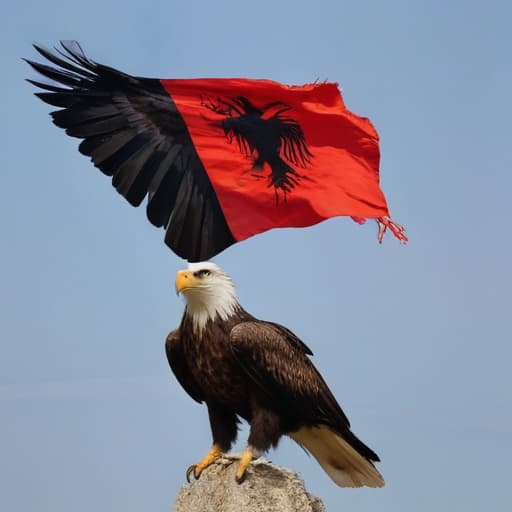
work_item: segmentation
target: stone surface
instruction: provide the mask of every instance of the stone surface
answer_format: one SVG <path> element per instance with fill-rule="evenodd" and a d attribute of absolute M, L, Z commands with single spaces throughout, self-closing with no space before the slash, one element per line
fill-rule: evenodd
<path fill-rule="evenodd" d="M 320 499 L 309 495 L 306 491 L 303 483 L 296 473 L 263 460 L 254 461 L 248 469 L 246 479 L 240 484 L 236 484 L 235 477 L 238 460 L 234 457 L 224 457 L 205 470 L 199 480 L 183 485 L 177 497 L 172 512 L 326 512 Z"/>

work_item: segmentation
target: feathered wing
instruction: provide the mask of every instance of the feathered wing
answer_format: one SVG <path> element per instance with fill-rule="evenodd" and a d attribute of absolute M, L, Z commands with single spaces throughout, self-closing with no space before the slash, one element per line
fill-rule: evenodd
<path fill-rule="evenodd" d="M 65 129 L 68 135 L 83 139 L 79 147 L 81 153 L 90 157 L 95 166 L 112 178 L 112 185 L 133 205 L 138 207 L 147 195 L 147 217 L 152 224 L 166 229 L 165 243 L 177 254 L 190 261 L 201 261 L 212 257 L 235 242 L 227 224 L 210 181 L 194 147 L 184 121 L 171 97 L 165 92 L 159 80 L 134 77 L 88 59 L 77 42 L 63 41 L 63 50 L 56 49 L 54 53 L 34 44 L 34 48 L 54 66 L 27 61 L 34 69 L 58 85 L 27 80 L 45 91 L 36 94 L 40 99 L 61 109 L 51 113 L 55 124 Z"/>
<path fill-rule="evenodd" d="M 312 454 L 335 483 L 343 487 L 358 487 L 362 486 L 379 487 L 384 486 L 384 480 L 371 461 L 379 461 L 379 457 L 350 431 L 349 422 L 327 385 L 308 357 L 309 349 L 289 330 L 277 324 L 257 321 L 239 323 L 231 332 L 231 340 L 233 353 L 247 374 L 257 385 L 270 404 L 277 410 L 298 420 L 299 428 L 287 434 Z"/>
<path fill-rule="evenodd" d="M 173 331 L 167 336 L 165 348 L 168 361 L 171 368 L 177 380 L 188 394 L 197 402 L 202 403 L 204 399 L 202 391 L 196 383 L 189 369 L 183 352 L 179 330 L 179 329 Z"/>

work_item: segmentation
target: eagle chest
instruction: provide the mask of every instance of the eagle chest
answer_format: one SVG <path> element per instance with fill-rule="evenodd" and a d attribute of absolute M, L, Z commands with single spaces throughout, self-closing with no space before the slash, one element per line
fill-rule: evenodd
<path fill-rule="evenodd" d="M 241 373 L 240 367 L 232 353 L 229 335 L 225 330 L 212 326 L 203 331 L 201 336 L 190 338 L 184 347 L 186 359 L 194 379 L 205 395 L 212 399 L 231 404 L 240 400 L 241 396 L 246 396 L 245 381 Z"/>

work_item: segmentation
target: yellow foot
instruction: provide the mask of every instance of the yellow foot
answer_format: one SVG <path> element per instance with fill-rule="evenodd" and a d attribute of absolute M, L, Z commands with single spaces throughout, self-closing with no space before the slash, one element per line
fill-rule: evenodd
<path fill-rule="evenodd" d="M 190 475 L 193 473 L 195 479 L 198 479 L 203 471 L 220 457 L 224 453 L 218 445 L 214 444 L 206 456 L 199 463 L 191 465 L 186 472 L 186 476 L 187 482 L 190 482 Z"/>
<path fill-rule="evenodd" d="M 252 460 L 258 457 L 258 455 L 256 455 L 251 447 L 248 447 L 243 453 L 240 459 L 239 465 L 236 474 L 236 482 L 240 484 L 245 480 L 246 475 L 246 471 L 249 465 Z"/>

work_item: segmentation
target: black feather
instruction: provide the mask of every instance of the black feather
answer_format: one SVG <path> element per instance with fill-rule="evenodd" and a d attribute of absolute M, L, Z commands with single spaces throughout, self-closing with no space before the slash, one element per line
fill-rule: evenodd
<path fill-rule="evenodd" d="M 90 157 L 95 166 L 105 174 L 113 177 L 112 184 L 132 205 L 137 206 L 147 197 L 147 217 L 153 225 L 166 227 L 165 243 L 179 255 L 191 261 L 210 258 L 236 241 L 230 231 L 211 183 L 192 142 L 186 124 L 173 101 L 162 86 L 159 80 L 135 77 L 90 60 L 76 41 L 61 41 L 62 48 L 53 52 L 38 45 L 33 46 L 52 66 L 29 60 L 25 61 L 36 71 L 54 83 L 48 84 L 33 80 L 28 81 L 45 92 L 36 93 L 41 100 L 62 109 L 52 113 L 54 123 L 71 136 L 83 139 L 78 149 L 81 153 Z"/>
<path fill-rule="evenodd" d="M 92 79 L 96 78 L 95 74 L 81 68 L 77 68 L 77 66 L 62 58 L 57 57 L 56 55 L 47 50 L 41 46 L 34 44 L 34 48 L 45 58 L 49 61 L 64 69 L 71 71 Z"/>

